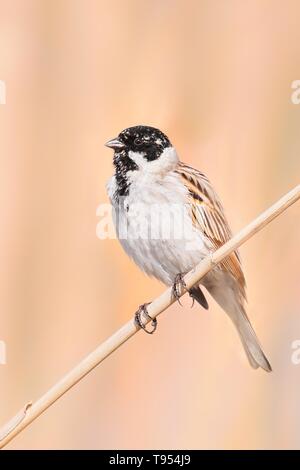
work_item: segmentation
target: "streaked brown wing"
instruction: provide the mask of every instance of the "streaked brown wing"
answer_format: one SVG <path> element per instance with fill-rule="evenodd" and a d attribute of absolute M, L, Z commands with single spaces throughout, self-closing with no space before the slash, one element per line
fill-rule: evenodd
<path fill-rule="evenodd" d="M 184 184 L 188 191 L 188 202 L 191 208 L 191 215 L 194 225 L 200 228 L 211 242 L 213 246 L 217 249 L 230 239 L 232 235 L 227 221 L 224 212 L 222 205 L 219 199 L 205 175 L 198 171 L 182 163 L 179 163 L 176 171 L 182 178 Z M 246 299 L 245 286 L 245 279 L 242 271 L 241 264 L 238 252 L 236 251 L 229 256 L 220 264 L 221 268 L 229 272 L 234 276 L 238 283 L 242 296 Z"/>

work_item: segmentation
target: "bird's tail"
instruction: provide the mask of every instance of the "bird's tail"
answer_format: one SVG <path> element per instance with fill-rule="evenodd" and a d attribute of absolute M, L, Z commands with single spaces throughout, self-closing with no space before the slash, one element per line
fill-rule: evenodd
<path fill-rule="evenodd" d="M 239 319 L 236 325 L 238 331 L 248 359 L 252 367 L 256 369 L 256 368 L 260 367 L 266 371 L 271 373 L 272 369 L 268 360 L 263 351 L 256 334 L 247 316 L 243 307 L 241 307 L 240 312 Z"/>
<path fill-rule="evenodd" d="M 231 319 L 236 327 L 247 356 L 251 366 L 255 369 L 259 367 L 270 373 L 272 370 L 271 366 L 263 351 L 255 332 L 248 318 L 239 295 L 232 286 L 228 287 L 228 286 L 214 284 L 213 286 L 206 286 L 210 293 L 216 301 L 225 311 Z"/>

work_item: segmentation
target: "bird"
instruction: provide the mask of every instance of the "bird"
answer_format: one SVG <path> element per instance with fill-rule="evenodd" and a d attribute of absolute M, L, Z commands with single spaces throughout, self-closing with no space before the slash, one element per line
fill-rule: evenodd
<path fill-rule="evenodd" d="M 105 145 L 114 151 L 113 162 L 115 172 L 108 182 L 106 188 L 113 210 L 113 219 L 118 238 L 125 251 L 141 270 L 165 284 L 172 287 L 172 293 L 178 300 L 181 289 L 186 287 L 183 278 L 184 274 L 191 270 L 204 258 L 212 253 L 230 239 L 232 235 L 221 201 L 209 180 L 202 172 L 182 162 L 168 137 L 159 129 L 145 125 L 137 125 L 125 129 L 115 138 L 108 141 Z M 245 310 L 246 294 L 246 284 L 241 264 L 240 253 L 236 250 L 204 276 L 198 285 L 193 286 L 189 291 L 190 296 L 200 304 L 204 309 L 208 309 L 208 303 L 202 289 L 206 289 L 212 297 L 226 313 L 236 328 L 250 364 L 254 369 L 261 368 L 269 373 L 272 368 L 262 348 Z M 139 307 L 135 315 L 136 325 L 149 333 L 154 333 L 158 322 L 149 316 L 146 303 Z M 152 329 L 148 330 L 142 320 L 142 313 L 152 321 Z"/>

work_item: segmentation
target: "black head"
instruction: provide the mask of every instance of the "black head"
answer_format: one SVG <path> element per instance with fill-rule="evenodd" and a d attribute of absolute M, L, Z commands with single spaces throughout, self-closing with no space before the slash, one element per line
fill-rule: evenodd
<path fill-rule="evenodd" d="M 152 161 L 159 158 L 164 150 L 165 149 L 171 146 L 171 144 L 167 136 L 157 129 L 152 127 L 141 125 L 128 128 L 122 131 L 117 138 L 113 139 L 106 143 L 107 146 L 115 150 L 116 153 L 121 153 L 128 155 L 130 151 L 142 153 L 144 157 L 147 161 Z"/>
<path fill-rule="evenodd" d="M 152 168 L 152 163 L 160 158 L 164 150 L 171 147 L 169 139 L 159 130 L 152 127 L 139 125 L 141 126 L 130 127 L 124 130 L 119 134 L 117 138 L 113 139 L 106 143 L 107 146 L 115 151 L 113 160 L 115 168 L 115 174 L 117 186 L 115 197 L 117 198 L 128 194 L 130 185 L 130 179 L 128 176 L 133 171 L 140 170 L 136 157 L 141 158 L 148 165 Z"/>

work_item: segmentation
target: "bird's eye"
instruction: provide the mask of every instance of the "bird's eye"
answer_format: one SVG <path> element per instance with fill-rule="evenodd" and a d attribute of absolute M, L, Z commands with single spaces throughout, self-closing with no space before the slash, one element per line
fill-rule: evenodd
<path fill-rule="evenodd" d="M 137 146 L 138 146 L 142 145 L 143 141 L 141 140 L 143 139 L 137 138 L 134 140 L 134 144 Z"/>

